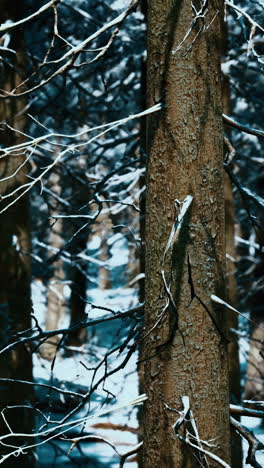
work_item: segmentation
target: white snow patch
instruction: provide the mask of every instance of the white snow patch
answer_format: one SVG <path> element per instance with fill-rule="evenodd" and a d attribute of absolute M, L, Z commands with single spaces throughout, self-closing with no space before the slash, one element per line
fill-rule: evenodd
<path fill-rule="evenodd" d="M 32 295 L 32 302 L 34 314 L 39 323 L 40 327 L 44 328 L 45 324 L 46 302 L 46 288 L 42 281 L 38 279 L 35 279 L 32 283 L 31 287 Z M 35 325 L 34 322 L 33 325 Z"/>
<path fill-rule="evenodd" d="M 263 427 L 261 427 L 261 419 L 243 416 L 242 418 L 241 416 L 241 423 L 249 429 L 253 431 L 258 440 L 262 442 L 264 445 L 264 434 Z M 256 459 L 259 464 L 264 467 L 264 452 L 260 450 L 256 452 Z M 248 443 L 243 438 L 243 443 L 242 443 L 244 459 L 246 459 L 247 454 L 248 450 Z M 244 462 L 244 467 L 248 467 L 251 465 L 249 465 Z"/>
<path fill-rule="evenodd" d="M 111 8 L 116 10 L 123 9 L 127 8 L 130 3 L 130 1 L 128 0 L 116 0 L 112 2 L 111 7 Z"/>
<path fill-rule="evenodd" d="M 99 235 L 94 235 L 90 241 L 89 241 L 88 245 L 88 249 L 91 250 L 95 250 L 100 248 L 101 243 L 101 239 Z"/>

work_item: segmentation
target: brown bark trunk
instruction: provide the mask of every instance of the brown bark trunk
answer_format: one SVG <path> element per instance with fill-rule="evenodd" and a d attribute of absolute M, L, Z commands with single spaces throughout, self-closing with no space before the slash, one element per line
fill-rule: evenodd
<path fill-rule="evenodd" d="M 177 410 L 182 410 L 182 396 L 189 396 L 201 440 L 216 440 L 216 445 L 210 451 L 230 464 L 229 399 L 227 349 L 223 335 L 226 331 L 224 311 L 209 300 L 211 295 L 224 296 L 225 250 L 224 227 L 223 137 L 222 123 L 221 78 L 219 58 L 220 50 L 222 2 L 217 0 L 210 2 L 204 20 L 198 19 L 191 33 L 178 49 L 193 20 L 191 3 L 186 0 L 179 2 L 152 0 L 149 5 L 148 26 L 148 104 L 152 105 L 161 100 L 165 103 L 161 114 L 150 117 L 148 125 L 149 155 L 147 186 L 146 251 L 146 337 L 144 345 L 145 373 L 145 390 L 148 395 L 145 412 L 144 467 L 198 467 L 198 462 L 194 455 L 201 460 L 197 450 L 193 452 L 175 436 L 172 426 L 180 416 L 165 409 L 164 403 Z M 182 202 L 188 194 L 193 196 L 193 202 L 186 216 L 178 238 L 169 250 L 163 263 L 165 249 L 175 218 L 174 204 L 176 199 Z M 217 462 L 207 456 L 209 467 L 219 466 Z M 167 290 L 163 285 L 161 272 L 164 268 Z M 167 303 L 163 321 L 156 325 Z M 199 34 L 199 30 L 205 25 L 209 27 Z M 170 286 L 172 297 L 167 293 Z"/>
<path fill-rule="evenodd" d="M 0 349 L 14 341 L 18 333 L 31 327 L 31 298 L 30 291 L 31 271 L 30 248 L 30 217 L 28 196 L 24 196 L 6 211 L 0 215 Z M 30 350 L 23 346 L 16 346 L 12 351 L 2 354 L 0 360 L 0 378 L 6 378 L 28 380 L 32 380 L 32 362 Z M 24 161 L 24 155 L 14 153 L 0 159 L 0 193 L 2 197 L 29 181 L 26 177 L 27 166 L 20 169 L 16 175 L 12 176 Z M 19 31 L 14 31 L 11 35 L 11 41 L 9 46 L 17 51 L 17 58 L 14 67 L 2 63 L 0 85 L 1 89 L 11 90 L 20 83 L 24 63 L 23 48 L 23 37 Z M 18 383 L 8 383 L 0 382 L 0 411 L 8 405 L 22 405 L 32 399 L 32 392 L 27 385 L 22 385 Z M 13 127 L 23 131 L 25 126 L 25 114 L 19 115 L 25 104 L 24 100 L 7 100 L 0 100 L 0 120 L 6 122 Z M 14 432 L 31 433 L 34 426 L 33 411 L 25 408 L 13 408 L 5 412 L 6 419 Z M 4 147 L 18 144 L 22 142 L 23 136 L 5 128 L 0 133 L 1 143 Z M 16 19 L 18 11 L 13 11 L 16 3 L 0 1 L 0 9 L 4 14 L 1 19 Z M 30 453 L 22 461 L 21 457 L 12 458 L 5 461 L 5 467 L 14 467 L 23 464 L 24 460 L 28 467 L 33 466 Z M 9 432 L 2 416 L 0 422 L 0 434 Z M 9 453 L 13 448 L 0 446 L 0 454 Z M 0 204 L 0 212 L 8 205 L 5 199 Z M 11 441 L 5 443 L 15 444 L 14 437 Z M 20 437 L 19 443 L 24 443 Z M 7 198 L 8 203 L 13 199 Z"/>
<path fill-rule="evenodd" d="M 146 191 L 143 191 L 140 198 L 140 204 L 139 206 L 141 211 L 139 220 L 140 232 L 139 262 L 139 267 L 140 273 L 144 274 L 144 276 L 139 282 L 139 290 L 138 295 L 140 303 L 143 303 L 145 299 L 145 223 L 146 201 Z M 146 151 L 146 118 L 141 119 L 140 138 L 140 157 L 142 166 L 145 167 Z M 146 109 L 147 105 L 146 98 L 146 63 L 144 59 L 142 63 L 141 73 L 142 109 Z M 143 435 L 144 408 L 140 405 L 138 409 L 139 432 L 138 436 L 139 442 L 143 440 L 144 434 Z M 138 367 L 139 390 L 139 394 L 143 394 L 145 392 L 144 387 L 144 364 L 140 363 Z M 146 2 L 142 0 L 141 7 L 142 13 L 144 14 L 145 22 L 147 21 L 147 6 Z M 143 452 L 141 449 L 138 455 L 138 464 L 139 468 L 143 468 Z M 139 353 L 140 362 L 143 357 L 144 352 L 142 344 L 140 342 Z M 141 189 L 146 183 L 145 172 L 140 179 Z"/>

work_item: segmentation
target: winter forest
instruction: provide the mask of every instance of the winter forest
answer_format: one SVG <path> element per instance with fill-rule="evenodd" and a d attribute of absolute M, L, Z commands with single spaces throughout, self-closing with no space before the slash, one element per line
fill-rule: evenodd
<path fill-rule="evenodd" d="M 263 79 L 264 59 L 264 5 L 261 0 L 0 0 L 0 399 L 0 464 L 4 467 L 53 468 L 131 468 L 264 467 L 264 313 L 264 147 Z"/>

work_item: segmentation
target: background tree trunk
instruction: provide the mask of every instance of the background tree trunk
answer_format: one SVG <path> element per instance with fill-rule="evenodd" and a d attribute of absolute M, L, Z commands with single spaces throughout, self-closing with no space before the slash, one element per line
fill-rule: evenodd
<path fill-rule="evenodd" d="M 14 341 L 17 333 L 30 328 L 31 324 L 31 298 L 30 291 L 31 271 L 30 248 L 30 217 L 28 196 L 24 196 L 10 208 L 0 215 L 0 345 L 1 349 L 10 342 Z M 23 346 L 17 346 L 11 351 L 2 355 L 0 359 L 0 378 L 6 378 L 32 380 L 32 362 L 30 350 Z M 9 47 L 17 51 L 16 62 L 10 66 L 2 60 L 0 87 L 9 92 L 22 81 L 22 74 L 24 66 L 23 43 L 23 35 L 16 29 L 11 35 Z M 27 168 L 25 165 L 15 176 L 11 177 L 24 161 L 24 155 L 14 154 L 0 159 L 0 191 L 1 197 L 29 181 L 26 177 Z M 8 405 L 22 405 L 32 399 L 32 392 L 28 385 L 16 384 L 0 382 L 0 411 Z M 0 104 L 0 120 L 6 122 L 13 127 L 23 131 L 25 126 L 25 114 L 20 114 L 25 105 L 25 100 L 1 99 Z M 33 410 L 23 408 L 13 408 L 5 412 L 6 419 L 14 432 L 31 432 L 34 426 Z M 24 137 L 4 127 L 0 134 L 2 146 L 9 146 L 21 143 Z M 0 1 L 0 8 L 3 15 L 2 20 L 11 19 L 16 20 L 19 14 L 16 2 Z M 6 467 L 21 466 L 21 457 L 13 458 L 5 462 Z M 7 433 L 7 427 L 1 416 L 0 421 L 0 434 Z M 24 458 L 27 467 L 33 466 L 31 454 Z M 3 200 L 0 206 L 0 210 L 4 209 L 7 201 Z M 0 454 L 6 453 L 4 447 L 0 446 Z M 6 443 L 15 443 L 14 439 Z M 7 198 L 9 203 L 13 199 Z"/>
<path fill-rule="evenodd" d="M 52 265 L 52 275 L 48 281 L 47 306 L 45 325 L 46 330 L 51 330 L 58 329 L 60 325 L 60 321 L 65 317 L 66 313 L 64 290 L 65 273 L 64 268 L 64 261 L 60 256 Z M 55 251 L 53 249 L 51 255 L 52 257 L 58 248 L 59 251 L 63 244 L 63 219 L 57 219 L 55 223 L 52 219 L 49 235 L 49 244 Z M 41 355 L 46 359 L 50 360 L 53 359 L 56 352 L 59 341 L 59 336 L 55 336 L 50 340 L 45 341 L 40 348 Z M 62 187 L 62 176 L 54 171 L 50 178 L 50 190 L 57 195 L 61 197 Z M 58 213 L 59 203 L 52 201 L 54 205 L 50 210 L 50 216 Z"/>
<path fill-rule="evenodd" d="M 70 311 L 70 326 L 74 326 L 78 323 L 87 319 L 85 312 L 86 304 L 87 278 L 87 262 L 79 258 L 78 255 L 86 251 L 89 232 L 89 228 L 81 229 L 85 223 L 83 219 L 75 221 L 72 227 L 72 233 L 73 235 L 80 229 L 80 231 L 71 242 L 70 247 L 71 259 L 72 263 L 70 269 L 69 275 L 71 280 L 71 294 L 69 303 Z M 82 180 L 80 176 L 80 180 L 72 180 L 73 198 L 73 207 L 76 211 L 78 213 L 82 206 L 86 204 L 89 200 L 88 180 Z M 87 334 L 86 328 L 80 328 L 68 336 L 67 343 L 68 346 L 80 346 L 86 342 Z"/>
<path fill-rule="evenodd" d="M 225 171 L 224 176 L 225 212 L 225 230 L 226 252 L 226 297 L 229 304 L 236 308 L 238 307 L 237 300 L 236 263 L 237 256 L 235 242 L 235 223 L 234 204 L 232 184 L 227 173 Z M 237 334 L 229 333 L 228 353 L 229 363 L 229 380 L 230 402 L 234 404 L 241 404 L 240 375 L 239 346 Z M 232 463 L 232 468 L 242 468 L 243 457 L 242 448 L 242 441 L 240 436 L 231 425 L 231 441 Z M 231 115 L 231 106 L 230 99 L 229 80 L 223 74 L 223 112 L 228 115 Z M 227 324 L 228 330 L 233 329 L 238 330 L 238 318 L 237 314 L 230 311 L 227 315 Z M 223 28 L 223 43 L 226 43 L 226 28 Z M 235 417 L 240 421 L 240 416 Z"/>
<path fill-rule="evenodd" d="M 227 255 L 226 262 L 226 294 L 227 302 L 234 307 L 238 307 L 237 300 L 237 287 L 235 275 L 235 266 L 236 252 L 234 240 L 235 233 L 234 204 L 231 181 L 226 173 L 225 175 L 224 182 L 225 188 L 225 222 L 226 244 L 226 251 Z M 233 404 L 241 404 L 240 375 L 239 346 L 237 336 L 230 332 L 229 337 L 228 349 L 229 367 L 229 378 L 230 400 Z M 240 435 L 239 435 L 232 426 L 231 438 L 232 444 L 232 468 L 241 468 L 243 459 L 242 448 L 242 443 Z M 238 329 L 238 316 L 230 311 L 227 317 L 227 323 L 228 329 Z M 239 416 L 235 418 L 240 420 Z"/>
<path fill-rule="evenodd" d="M 260 281 L 263 277 L 264 255 L 263 242 L 260 231 L 259 236 L 256 240 L 262 247 L 256 252 L 255 256 L 257 260 L 253 275 L 253 281 L 251 305 L 251 312 L 250 317 L 254 324 L 251 323 L 251 328 L 250 347 L 248 355 L 248 360 L 245 391 L 244 398 L 259 401 L 264 401 L 264 329 L 263 306 L 264 297 L 263 288 L 263 281 Z M 259 184 L 261 188 L 263 188 L 264 178 L 260 176 Z M 262 215 L 260 212 L 259 216 L 260 220 Z"/>
<path fill-rule="evenodd" d="M 177 410 L 182 410 L 182 396 L 188 396 L 198 427 L 200 438 L 208 441 L 214 439 L 217 446 L 209 449 L 230 464 L 229 396 L 227 352 L 224 334 L 226 333 L 224 311 L 210 300 L 210 295 L 224 296 L 225 253 L 224 208 L 222 104 L 221 93 L 220 50 L 222 1 L 211 1 L 204 18 L 196 21 L 190 35 L 182 42 L 193 21 L 193 12 L 190 2 L 184 0 L 180 2 L 154 0 L 149 3 L 148 24 L 148 104 L 152 105 L 162 100 L 164 108 L 160 114 L 148 118 L 148 152 L 149 156 L 147 186 L 146 255 L 146 297 L 145 326 L 147 335 L 144 346 L 145 372 L 145 390 L 148 395 L 145 412 L 144 467 L 197 467 L 198 462 L 194 455 L 201 460 L 197 450 L 193 452 L 176 437 L 172 427 L 179 415 L 165 410 L 164 403 Z M 178 238 L 163 260 L 165 249 L 175 218 L 174 200 L 183 201 L 187 195 L 193 195 L 193 202 L 186 216 Z M 163 283 L 161 273 L 164 268 L 167 289 L 171 286 L 172 301 Z M 209 467 L 219 464 L 208 458 Z M 167 308 L 162 322 L 160 318 L 167 302 Z"/>

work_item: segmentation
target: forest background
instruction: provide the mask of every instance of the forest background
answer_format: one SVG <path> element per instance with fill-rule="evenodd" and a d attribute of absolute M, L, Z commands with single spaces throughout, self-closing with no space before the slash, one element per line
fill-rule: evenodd
<path fill-rule="evenodd" d="M 163 96 L 156 96 L 150 109 L 146 100 L 146 75 L 147 7 L 146 3 L 116 1 L 111 3 L 98 0 L 26 1 L 22 3 L 0 0 L 1 18 L 1 102 L 0 199 L 1 239 L 0 251 L 1 431 L 1 462 L 5 466 L 95 466 L 137 466 L 142 448 L 137 406 L 145 400 L 144 376 L 140 363 L 142 357 L 145 259 L 145 203 L 147 147 L 146 142 L 146 115 L 162 112 Z M 263 5 L 256 1 L 233 3 L 226 0 L 222 38 L 222 84 L 223 100 L 226 236 L 226 296 L 222 298 L 228 311 L 231 415 L 237 418 L 237 439 L 233 432 L 233 466 L 242 466 L 240 436 L 244 438 L 244 459 L 252 466 L 263 466 L 260 419 L 263 415 L 263 254 L 263 103 Z M 195 45 L 212 24 L 206 24 L 207 2 L 202 2 L 191 10 L 190 31 L 199 24 Z M 187 31 L 182 41 L 192 47 Z M 254 436 L 247 428 L 254 428 Z"/>

